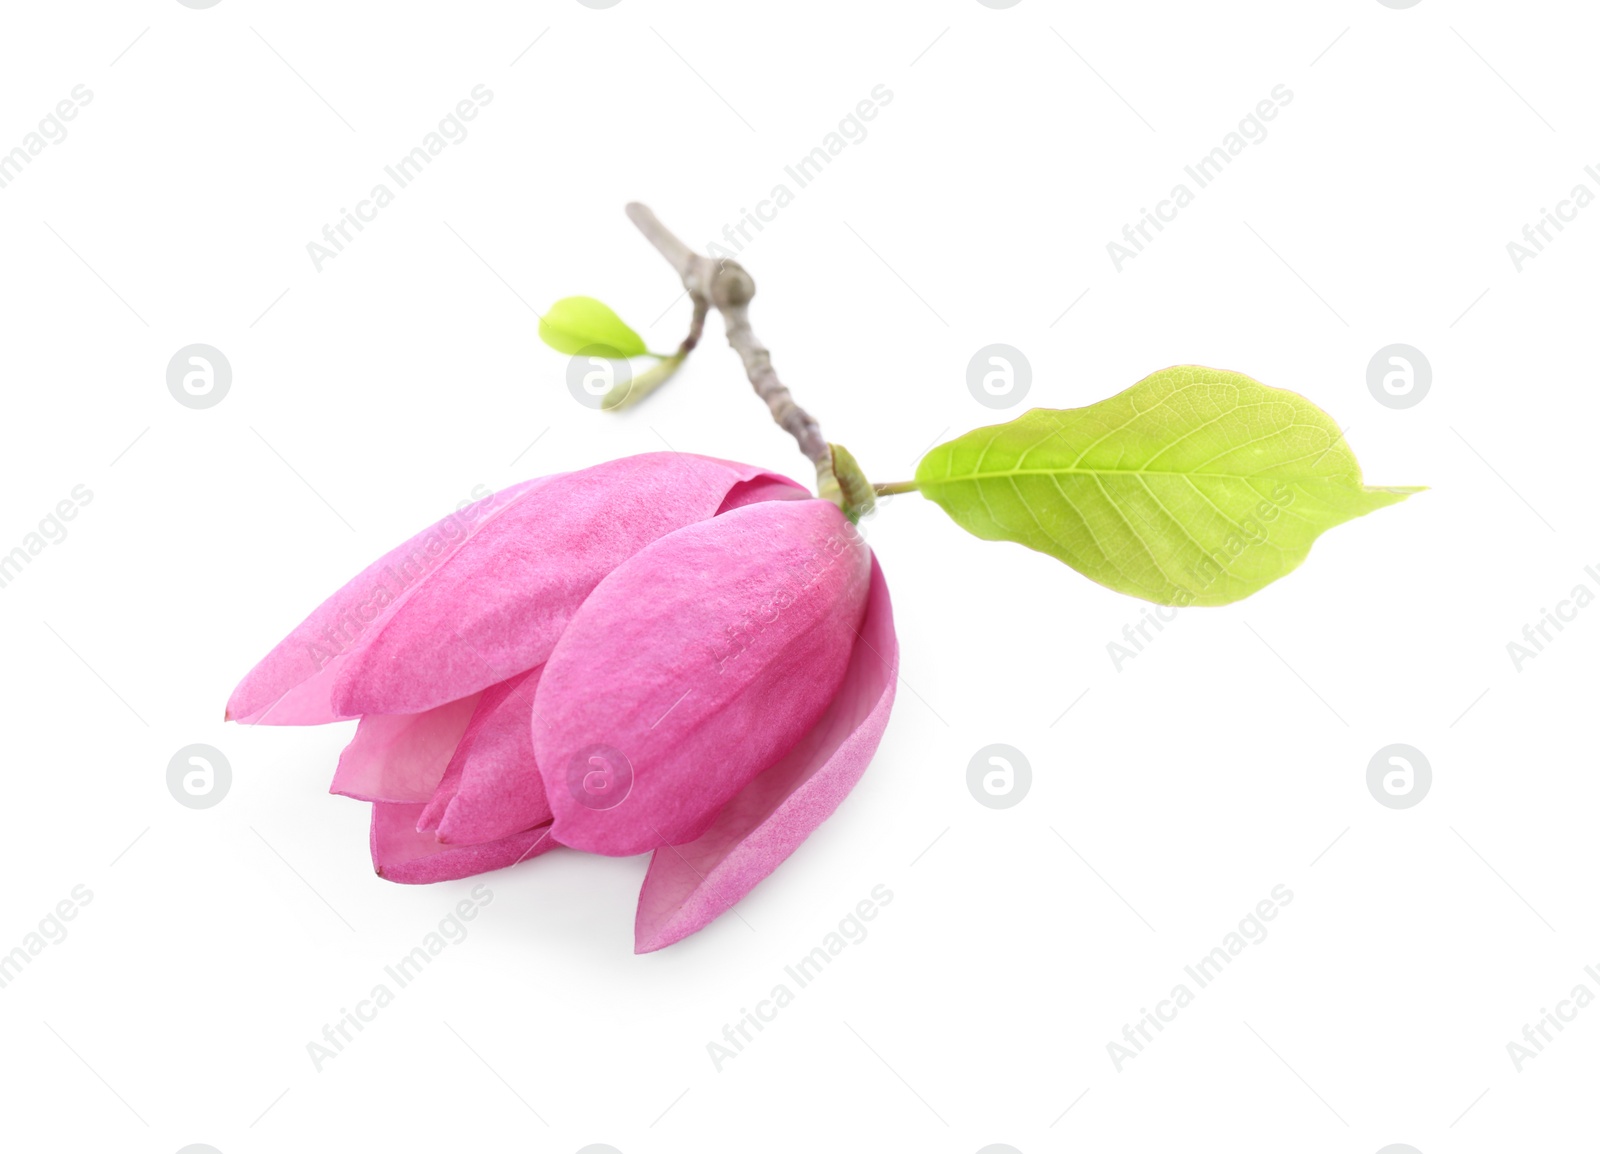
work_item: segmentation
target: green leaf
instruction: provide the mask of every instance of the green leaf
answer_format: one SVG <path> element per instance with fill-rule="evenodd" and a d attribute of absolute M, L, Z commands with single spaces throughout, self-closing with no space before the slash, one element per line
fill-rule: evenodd
<path fill-rule="evenodd" d="M 610 307 L 592 297 L 575 296 L 560 299 L 551 306 L 539 322 L 539 336 L 548 345 L 558 351 L 570 355 L 582 353 L 614 359 L 625 359 L 646 354 L 647 349 L 643 338 L 623 322 Z"/>
<path fill-rule="evenodd" d="M 1093 580 L 1119 591 L 1165 605 L 1220 605 L 1242 599 L 1297 567 L 1324 530 L 1405 498 L 1420 489 L 1363 486 L 1358 463 L 1331 417 L 1296 393 L 1267 387 L 1241 374 L 1196 366 L 1180 366 L 1159 371 L 1106 401 L 1074 410 L 1035 409 L 1007 424 L 978 429 L 931 450 L 918 465 L 915 485 L 966 530 L 984 539 L 1014 541 L 1062 560 Z"/>

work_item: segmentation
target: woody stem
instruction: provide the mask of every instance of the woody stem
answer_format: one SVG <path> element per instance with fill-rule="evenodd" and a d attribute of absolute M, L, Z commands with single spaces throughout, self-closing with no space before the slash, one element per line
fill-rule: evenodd
<path fill-rule="evenodd" d="M 757 290 L 751 275 L 734 260 L 716 260 L 693 251 L 659 221 L 648 207 L 635 201 L 626 206 L 627 215 L 678 273 L 695 309 L 693 328 L 685 346 L 692 348 L 709 307 L 722 313 L 729 345 L 739 354 L 752 387 L 768 407 L 775 422 L 793 436 L 803 454 L 812 461 L 817 471 L 819 495 L 843 506 L 844 502 L 834 471 L 832 453 L 817 421 L 796 402 L 773 368 L 769 350 L 757 339 L 749 322 L 749 303 Z"/>

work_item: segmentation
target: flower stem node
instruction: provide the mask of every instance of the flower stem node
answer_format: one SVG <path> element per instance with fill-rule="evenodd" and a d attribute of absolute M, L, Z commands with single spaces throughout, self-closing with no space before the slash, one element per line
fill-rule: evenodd
<path fill-rule="evenodd" d="M 754 297 L 756 290 L 755 282 L 748 272 L 737 262 L 730 259 L 718 262 L 713 276 L 709 294 L 714 305 L 720 310 L 740 307 L 747 304 Z"/>
<path fill-rule="evenodd" d="M 830 451 L 831 474 L 828 478 L 832 491 L 823 491 L 823 469 L 819 466 L 819 496 L 837 504 L 853 525 L 872 512 L 875 505 L 875 491 L 851 453 L 841 445 L 830 443 L 828 447 Z"/>

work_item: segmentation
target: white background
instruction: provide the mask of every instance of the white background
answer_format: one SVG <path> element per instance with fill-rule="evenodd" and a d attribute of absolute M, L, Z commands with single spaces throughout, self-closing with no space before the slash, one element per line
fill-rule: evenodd
<path fill-rule="evenodd" d="M 1505 647 L 1600 562 L 1592 525 L 1596 207 L 1517 272 L 1504 247 L 1598 163 L 1593 13 L 1577 3 L 1059 4 L 649 3 L 340 4 L 8 4 L 0 32 L 0 148 L 10 148 L 79 83 L 94 99 L 0 195 L 6 415 L 0 430 L 0 552 L 13 547 L 78 484 L 94 499 L 0 596 L 8 758 L 0 949 L 12 948 L 77 884 L 94 899 L 0 996 L 0 1110 L 9 1146 L 34 1150 L 495 1150 L 912 1149 L 1329 1151 L 1575 1149 L 1592 1137 L 1600 1009 L 1588 1009 L 1518 1074 L 1505 1047 L 1600 963 L 1592 696 L 1600 610 L 1586 611 L 1519 674 Z M 235 681 L 325 594 L 474 489 L 667 446 L 808 472 L 750 392 L 715 320 L 686 370 L 638 411 L 606 416 L 575 404 L 532 311 L 573 292 L 601 296 L 663 348 L 688 321 L 674 276 L 621 214 L 637 198 L 696 246 L 714 240 L 881 83 L 893 102 L 740 256 L 760 284 L 752 319 L 799 397 L 879 482 L 905 479 L 931 442 L 998 419 L 966 390 L 972 352 L 1005 341 L 1032 362 L 1031 405 L 1087 405 L 1173 362 L 1226 366 L 1307 395 L 1347 429 L 1370 482 L 1432 490 L 1327 534 L 1301 569 L 1241 605 L 1185 613 L 1118 673 L 1105 648 L 1142 609 L 1038 553 L 969 538 L 917 496 L 889 500 L 867 527 L 895 596 L 904 681 L 876 762 L 840 811 L 730 916 L 658 955 L 632 955 L 633 906 L 646 861 L 558 853 L 485 878 L 494 900 L 452 948 L 319 1074 L 305 1050 L 475 884 L 394 887 L 370 872 L 366 807 L 324 791 L 350 727 L 243 730 L 220 720 Z M 495 95 L 456 143 L 320 273 L 305 248 L 479 83 Z M 1280 83 L 1294 94 L 1269 130 L 1121 273 L 1105 248 Z M 847 952 L 719 1073 L 705 1049 L 879 883 L 895 898 Z M 1106 1047 L 1280 883 L 1295 899 L 1231 967 L 1119 1074 Z M 190 811 L 166 792 L 168 758 L 196 741 L 224 750 L 235 780 L 218 807 Z M 1419 806 L 1385 809 L 1366 790 L 1367 760 L 1394 741 L 1423 750 L 1435 779 Z M 194 341 L 227 354 L 233 388 L 214 409 L 185 409 L 166 390 L 167 360 Z M 1368 359 L 1397 340 L 1424 351 L 1435 380 L 1421 405 L 1393 411 L 1367 391 Z M 968 758 L 993 741 L 1027 754 L 1033 788 L 1010 810 L 981 807 L 965 786 Z"/>

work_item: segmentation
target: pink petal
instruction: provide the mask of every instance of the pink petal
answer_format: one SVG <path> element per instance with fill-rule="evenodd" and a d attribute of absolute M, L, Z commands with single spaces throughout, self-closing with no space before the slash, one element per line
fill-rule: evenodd
<path fill-rule="evenodd" d="M 477 694 L 419 714 L 373 715 L 362 718 L 352 741 L 341 754 L 330 792 L 363 800 L 399 803 L 426 802 L 434 793 L 478 704 Z"/>
<path fill-rule="evenodd" d="M 420 713 L 542 664 L 571 614 L 601 577 L 642 546 L 684 525 L 715 515 L 732 488 L 757 479 L 798 486 L 751 466 L 677 453 L 650 453 L 519 484 L 450 516 L 379 559 L 319 607 L 246 676 L 229 700 L 227 718 L 258 724 L 316 724 L 374 713 Z"/>
<path fill-rule="evenodd" d="M 636 920 L 636 953 L 646 953 L 665 947 L 698 930 L 733 905 L 782 862 L 836 808 L 860 778 L 878 746 L 888 720 L 896 686 L 898 648 L 889 593 L 876 559 L 872 560 L 871 599 L 843 683 L 824 716 L 784 758 L 750 783 L 719 813 L 711 827 L 692 843 L 656 850 L 642 888 Z"/>
<path fill-rule="evenodd" d="M 738 791 L 796 744 L 828 707 L 845 673 L 869 594 L 870 552 L 836 506 L 810 499 L 753 504 L 682 529 L 646 547 L 602 581 L 579 610 L 545 666 L 534 702 L 534 749 L 561 843 L 603 854 L 624 855 L 695 839 Z M 606 788 L 621 790 L 607 801 Z"/>
<path fill-rule="evenodd" d="M 463 759 L 460 755 L 461 745 L 457 744 L 457 753 L 452 757 L 432 795 L 422 808 L 416 828 L 419 833 L 435 833 L 442 818 L 459 786 Z M 463 743 L 468 739 L 463 734 Z"/>
<path fill-rule="evenodd" d="M 480 737 L 491 720 L 496 721 L 492 731 L 496 740 L 484 747 L 483 754 L 492 755 L 506 739 L 507 723 L 501 713 L 508 701 L 522 701 L 525 705 L 520 711 L 520 734 L 521 744 L 527 748 L 527 768 L 539 798 L 543 799 L 543 788 L 533 764 L 531 737 L 526 731 L 530 724 L 532 690 L 537 681 L 538 670 L 517 675 L 485 690 L 479 699 L 477 707 L 438 784 L 419 817 L 418 832 L 436 832 L 462 785 L 463 773 L 471 757 L 479 756 Z M 504 827 L 484 837 L 448 837 L 441 840 L 458 842 L 487 841 L 549 821 L 551 816 L 547 806 L 534 805 L 520 811 L 528 819 L 519 821 L 514 815 Z M 474 788 L 475 799 L 482 791 L 482 786 Z"/>
<path fill-rule="evenodd" d="M 789 479 L 773 474 L 764 474 L 757 478 L 737 484 L 728 491 L 718 511 L 718 515 L 747 505 L 770 500 L 802 500 L 811 498 L 810 492 Z"/>
<path fill-rule="evenodd" d="M 379 622 L 386 620 L 417 582 L 461 549 L 462 545 L 495 519 L 504 515 L 530 492 L 555 478 L 543 477 L 524 482 L 463 507 L 379 558 L 323 603 L 272 650 L 241 682 L 228 701 L 226 718 L 249 724 L 320 724 L 356 715 L 336 712 L 329 699 L 336 677 L 351 653 Z"/>
<path fill-rule="evenodd" d="M 387 618 L 366 633 L 338 676 L 331 700 L 341 714 L 417 712 L 481 689 L 544 663 L 571 617 L 602 578 L 641 549 L 673 531 L 714 516 L 731 487 L 763 475 L 760 469 L 667 451 L 626 458 L 551 479 L 487 523 L 464 546 L 416 585 Z"/>
<path fill-rule="evenodd" d="M 421 884 L 458 879 L 484 872 L 504 868 L 540 855 L 556 847 L 548 825 L 518 833 L 493 842 L 469 846 L 445 846 L 415 828 L 423 807 L 419 805 L 399 805 L 375 803 L 371 831 L 371 853 L 376 873 L 387 880 L 407 884 Z"/>
<path fill-rule="evenodd" d="M 468 845 L 489 841 L 551 821 L 552 814 L 536 764 L 532 738 L 533 704 L 540 671 L 535 670 L 486 690 L 452 764 L 459 765 L 459 779 L 436 830 L 440 842 Z"/>

